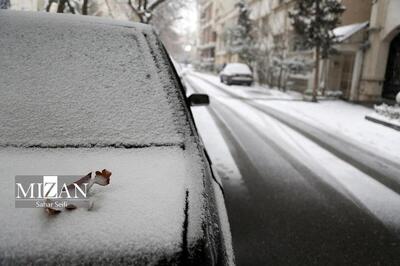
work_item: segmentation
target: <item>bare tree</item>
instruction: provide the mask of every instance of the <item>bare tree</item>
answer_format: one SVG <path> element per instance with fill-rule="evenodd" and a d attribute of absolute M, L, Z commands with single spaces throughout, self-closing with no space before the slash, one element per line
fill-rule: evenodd
<path fill-rule="evenodd" d="M 134 3 L 132 0 L 128 0 L 128 5 L 133 13 L 138 17 L 141 23 L 149 24 L 153 17 L 153 13 L 156 8 L 166 0 L 155 0 L 151 2 L 147 0 L 134 0 Z"/>
<path fill-rule="evenodd" d="M 51 8 L 52 4 L 57 2 L 57 0 L 48 0 L 48 2 L 45 8 L 46 12 L 49 12 Z"/>
<path fill-rule="evenodd" d="M 69 0 L 49 0 L 45 8 L 46 12 L 49 12 L 53 3 L 58 3 L 57 9 L 57 13 L 64 13 L 64 12 L 66 5 L 68 6 L 69 10 L 72 14 L 75 14 L 75 9 Z"/>
<path fill-rule="evenodd" d="M 170 54 L 177 59 L 184 53 L 183 46 L 188 37 L 188 33 L 182 31 L 185 29 L 177 27 L 178 23 L 183 17 L 183 13 L 185 9 L 191 8 L 195 0 L 175 0 L 171 1 L 165 1 L 158 6 L 153 12 L 151 21 L 149 22 L 155 29 L 159 35 L 163 43 Z"/>

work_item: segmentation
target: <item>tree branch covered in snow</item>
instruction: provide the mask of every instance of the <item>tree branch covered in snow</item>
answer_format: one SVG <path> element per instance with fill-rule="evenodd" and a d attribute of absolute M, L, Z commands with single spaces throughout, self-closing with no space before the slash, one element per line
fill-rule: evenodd
<path fill-rule="evenodd" d="M 289 12 L 289 16 L 292 20 L 292 25 L 301 38 L 301 40 L 305 47 L 311 48 L 315 49 L 315 70 L 312 100 L 316 102 L 316 98 L 319 85 L 319 73 L 320 57 L 326 59 L 333 50 L 333 45 L 337 40 L 336 36 L 334 35 L 333 30 L 339 24 L 341 15 L 345 11 L 345 7 L 337 0 L 304 0 L 300 1 L 297 1 L 296 5 L 293 11 Z"/>
<path fill-rule="evenodd" d="M 57 13 L 64 13 L 64 12 L 66 5 L 68 6 L 69 10 L 72 14 L 75 14 L 75 10 L 71 4 L 69 0 L 59 0 L 58 2 Z"/>
<path fill-rule="evenodd" d="M 253 22 L 250 18 L 250 11 L 246 2 L 242 0 L 235 5 L 239 10 L 239 14 L 237 24 L 233 26 L 226 28 L 224 34 L 227 47 L 227 51 L 233 54 L 238 54 L 240 59 L 246 63 L 250 65 L 255 59 L 255 51 L 253 27 Z"/>
<path fill-rule="evenodd" d="M 151 2 L 147 0 L 128 0 L 127 3 L 131 10 L 139 19 L 141 23 L 145 23 L 147 24 L 152 20 L 153 16 L 153 12 L 158 6 L 162 4 L 166 0 L 156 0 Z"/>
<path fill-rule="evenodd" d="M 322 58 L 327 58 L 332 51 L 332 46 L 337 42 L 336 37 L 333 33 L 333 29 L 337 27 L 340 22 L 340 18 L 345 9 L 345 7 L 337 0 L 303 0 L 297 2 L 295 9 L 289 13 L 289 16 L 292 20 L 292 25 L 301 38 L 302 43 L 309 48 L 321 47 L 321 54 Z"/>
<path fill-rule="evenodd" d="M 89 9 L 95 10 L 97 6 L 97 2 L 93 0 L 48 0 L 44 8 L 46 12 L 50 12 L 53 4 L 57 4 L 57 7 L 56 12 L 59 13 L 70 13 L 75 14 L 88 15 L 91 13 Z M 94 13 L 96 12 L 91 12 Z"/>
<path fill-rule="evenodd" d="M 149 24 L 153 25 L 156 31 L 159 35 L 163 43 L 169 52 L 171 56 L 176 57 L 176 58 L 184 53 L 183 48 L 183 43 L 184 39 L 182 31 L 179 33 L 176 28 L 178 22 L 183 19 L 183 13 L 185 9 L 189 9 L 191 4 L 193 4 L 194 0 L 175 0 L 173 1 L 165 1 L 159 4 L 153 12 L 152 18 Z"/>

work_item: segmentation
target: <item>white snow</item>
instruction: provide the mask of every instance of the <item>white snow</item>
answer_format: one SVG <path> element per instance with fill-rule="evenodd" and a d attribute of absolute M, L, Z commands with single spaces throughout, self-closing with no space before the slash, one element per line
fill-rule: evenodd
<path fill-rule="evenodd" d="M 0 146 L 88 146 L 168 144 L 182 143 L 184 139 L 182 129 L 186 120 L 181 104 L 176 102 L 177 96 L 169 75 L 165 75 L 166 61 L 161 60 L 159 50 L 150 51 L 149 46 L 156 47 L 156 40 L 151 28 L 138 24 L 101 19 L 92 19 L 68 15 L 3 11 L 0 14 L 0 63 L 0 97 L 2 101 L 0 108 L 0 117 L 2 124 Z"/>
<path fill-rule="evenodd" d="M 185 192 L 190 187 L 192 201 L 198 202 L 190 205 L 192 228 L 198 228 L 191 233 L 201 234 L 201 213 L 202 195 L 194 193 L 193 186 L 202 186 L 202 174 L 197 158 L 188 156 L 187 152 L 177 147 L 154 147 L 139 149 L 35 149 L 3 148 L 0 152 L 0 194 L 4 196 L 0 203 L 2 225 L 0 229 L 0 258 L 7 258 L 15 256 L 16 262 L 24 264 L 28 261 L 35 264 L 44 258 L 63 264 L 73 264 L 82 263 L 86 260 L 102 262 L 102 260 L 116 263 L 121 257 L 140 264 L 154 263 L 163 257 L 180 251 L 184 216 Z M 14 175 L 70 175 L 83 174 L 103 168 L 109 169 L 112 173 L 110 185 L 103 187 L 97 186 L 93 188 L 91 197 L 94 201 L 94 208 L 90 211 L 79 209 L 69 212 L 65 211 L 56 216 L 48 216 L 43 209 L 19 209 L 14 207 Z"/>
<path fill-rule="evenodd" d="M 220 176 L 225 182 L 230 182 L 239 185 L 243 182 L 242 177 L 238 168 L 230 152 L 225 140 L 217 126 L 213 118 L 205 107 L 192 107 L 192 112 L 199 132 L 212 162 L 214 168 Z"/>
<path fill-rule="evenodd" d="M 221 229 L 221 233 L 224 239 L 225 252 L 226 262 L 227 260 L 227 265 L 234 266 L 235 264 L 235 259 L 233 247 L 232 242 L 232 237 L 231 233 L 229 220 L 226 209 L 224 196 L 222 192 L 216 182 L 213 182 L 213 186 L 214 188 L 217 207 L 220 211 L 218 213 L 219 219 L 222 225 L 223 225 Z"/>
<path fill-rule="evenodd" d="M 383 103 L 383 104 L 374 106 L 374 109 L 376 113 L 382 116 L 384 116 L 391 120 L 398 121 L 396 122 L 400 123 L 400 106 L 398 105 L 394 105 L 394 106 Z"/>
<path fill-rule="evenodd" d="M 246 99 L 264 99 L 275 100 L 273 99 L 279 100 L 286 99 L 290 100 L 295 99 L 302 99 L 301 94 L 297 92 L 293 92 L 293 91 L 285 93 L 277 89 L 273 88 L 272 89 L 265 86 L 255 85 L 251 86 L 229 85 L 230 86 L 220 83 L 219 77 L 211 74 L 195 72 L 191 72 L 191 75 L 199 77 L 219 86 L 223 87 L 225 89 L 241 98 Z M 218 94 L 226 95 L 225 93 L 220 91 L 214 92 Z M 196 79 L 196 82 L 206 83 L 208 82 Z M 206 88 L 209 90 L 214 90 L 216 89 L 210 88 Z"/>
<path fill-rule="evenodd" d="M 400 198 L 398 194 L 369 176 L 365 174 L 350 164 L 337 157 L 287 126 L 278 122 L 271 118 L 262 114 L 256 110 L 237 101 L 230 101 L 226 103 L 229 107 L 236 111 L 235 115 L 241 116 L 246 119 L 262 134 L 267 131 L 268 137 L 283 147 L 288 147 L 289 153 L 315 172 L 326 182 L 340 191 L 344 196 L 349 198 L 361 207 L 366 209 L 372 213 L 388 227 L 400 233 L 400 214 L 398 210 L 400 207 Z M 391 204 L 383 204 L 386 202 Z"/>
<path fill-rule="evenodd" d="M 223 90 L 219 90 L 219 94 L 225 94 L 224 90 L 246 100 L 254 100 L 255 103 L 275 108 L 294 117 L 312 125 L 363 145 L 368 149 L 375 152 L 381 156 L 393 161 L 400 160 L 400 155 L 399 151 L 400 143 L 400 135 L 398 131 L 372 122 L 365 119 L 365 115 L 370 115 L 373 109 L 339 100 L 328 100 L 315 103 L 300 101 L 301 95 L 291 92 L 284 93 L 277 90 L 254 86 L 254 90 L 258 90 L 262 96 L 257 96 L 254 94 L 253 87 L 237 86 L 228 86 L 220 82 L 217 76 L 208 74 L 194 73 L 193 74 L 221 87 Z M 204 80 L 204 84 L 208 83 Z"/>
<path fill-rule="evenodd" d="M 361 30 L 366 28 L 368 26 L 369 22 L 365 22 L 361 23 L 357 23 L 343 26 L 338 27 L 333 30 L 333 32 L 339 42 L 343 41 L 347 39 L 353 35 Z"/>
<path fill-rule="evenodd" d="M 186 191 L 188 191 L 188 246 L 192 245 L 202 236 L 206 205 L 204 162 L 200 154 L 182 103 L 162 55 L 156 48 L 157 40 L 151 28 L 140 24 L 115 22 L 111 20 L 39 13 L 1 11 L 0 16 L 0 63 L 0 97 L 2 101 L 0 108 L 0 136 L 0 194 L 5 196 L 0 203 L 2 225 L 0 229 L 0 264 L 7 264 L 8 259 L 18 264 L 37 263 L 51 261 L 63 264 L 82 264 L 86 259 L 92 263 L 117 264 L 122 260 L 135 264 L 153 264 L 181 250 Z M 45 214 L 43 209 L 15 209 L 13 196 L 15 175 L 82 175 L 104 168 L 112 171 L 111 184 L 106 187 L 97 187 L 93 191 L 94 209 L 90 211 L 82 209 L 50 217 Z M 115 149 L 106 146 L 125 147 L 130 145 L 147 147 L 138 149 Z M 47 149 L 47 147 L 87 147 L 96 146 L 90 149 L 82 148 Z M 149 147 L 153 145 L 168 145 L 168 147 Z M 38 146 L 42 148 L 24 148 L 28 146 Z"/>
<path fill-rule="evenodd" d="M 366 107 L 349 103 L 339 100 L 321 101 L 317 104 L 308 102 L 294 101 L 290 102 L 278 101 L 271 102 L 263 101 L 258 103 L 272 107 L 289 114 L 305 122 L 328 131 L 334 133 L 338 136 L 342 136 L 355 142 L 364 145 L 364 147 L 375 152 L 381 156 L 393 161 L 400 160 L 399 148 L 400 146 L 400 136 L 399 132 L 390 128 L 369 121 L 365 119 L 365 115 L 370 114 L 372 110 Z"/>
<path fill-rule="evenodd" d="M 252 73 L 248 65 L 240 63 L 228 63 L 224 68 L 222 71 L 222 73 L 229 75 L 235 74 L 239 74 L 252 75 Z"/>
<path fill-rule="evenodd" d="M 352 201 L 367 212 L 372 214 L 390 229 L 400 233 L 400 214 L 398 210 L 400 207 L 400 199 L 397 193 L 392 190 L 361 171 L 347 162 L 342 160 L 294 130 L 270 117 L 242 101 L 231 97 L 224 97 L 219 96 L 211 98 L 215 100 L 214 106 L 217 106 L 215 112 L 223 106 L 230 112 L 233 117 L 240 117 L 239 121 L 245 121 L 244 128 L 248 128 L 255 136 L 249 135 L 249 138 L 254 137 L 266 138 L 273 141 L 281 147 L 286 147 L 288 154 L 293 158 L 287 160 L 295 159 L 300 162 L 319 176 L 322 180 L 336 189 L 345 197 Z M 199 129 L 204 128 L 213 127 L 213 121 L 209 119 L 204 119 L 194 116 Z M 211 85 L 195 77 L 197 84 L 204 89 L 204 92 L 212 93 L 216 89 Z M 314 109 L 309 113 L 323 113 L 325 109 L 334 111 L 325 105 L 331 102 L 321 102 L 318 111 Z M 305 179 L 298 182 L 308 185 L 308 189 L 316 189 L 309 181 Z M 260 162 L 255 158 L 250 158 L 256 167 Z M 291 110 L 291 114 L 298 112 L 300 116 L 305 115 L 297 109 L 296 111 Z M 277 101 L 260 101 L 257 102 L 271 102 L 274 107 Z M 297 104 L 297 102 L 287 102 L 286 106 L 293 104 Z M 206 144 L 207 149 L 211 145 L 219 145 L 215 143 Z M 321 124 L 322 127 L 326 128 L 327 124 Z M 340 112 L 344 113 L 349 110 L 341 110 Z M 322 123 L 319 119 L 314 123 Z M 320 104 L 308 103 L 315 106 Z M 282 107 L 281 110 L 289 110 Z M 365 121 L 361 115 L 361 121 Z M 211 147 L 215 150 L 219 147 Z M 342 102 L 338 100 L 339 106 Z M 240 137 L 235 140 L 240 141 Z M 291 179 L 291 183 L 296 181 Z M 232 131 L 233 136 L 236 133 Z"/>
<path fill-rule="evenodd" d="M 368 116 L 384 122 L 400 127 L 400 120 L 398 119 L 392 119 L 386 116 L 384 116 L 380 114 L 373 112 L 366 115 L 368 115 Z"/>

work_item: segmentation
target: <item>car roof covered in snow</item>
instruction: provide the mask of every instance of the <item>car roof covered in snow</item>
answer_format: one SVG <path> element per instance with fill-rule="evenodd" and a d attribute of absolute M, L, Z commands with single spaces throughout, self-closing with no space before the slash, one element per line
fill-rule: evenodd
<path fill-rule="evenodd" d="M 241 63 L 228 63 L 222 71 L 231 74 L 247 74 L 251 75 L 252 73 L 248 65 Z"/>
<path fill-rule="evenodd" d="M 2 101 L 0 108 L 0 118 L 2 122 L 0 146 L 58 147 L 105 146 L 120 146 L 127 147 L 159 145 L 181 145 L 184 141 L 185 115 L 182 109 L 182 103 L 176 101 L 184 98 L 177 89 L 166 54 L 162 53 L 162 46 L 151 27 L 137 23 L 119 22 L 107 19 L 81 16 L 26 12 L 17 12 L 3 11 L 0 15 L 0 81 L 0 97 Z"/>

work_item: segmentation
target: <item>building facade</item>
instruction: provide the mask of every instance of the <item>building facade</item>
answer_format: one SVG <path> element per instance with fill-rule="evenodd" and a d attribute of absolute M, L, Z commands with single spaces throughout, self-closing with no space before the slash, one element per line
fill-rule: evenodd
<path fill-rule="evenodd" d="M 338 52 L 322 63 L 320 78 L 320 90 L 325 91 L 341 91 L 342 98 L 354 101 L 376 101 L 385 98 L 394 99 L 395 94 L 400 91 L 400 0 L 341 0 L 346 9 L 341 18 L 342 24 L 334 31 L 340 41 L 335 47 Z M 251 11 L 251 17 L 256 27 L 258 47 L 265 59 L 264 65 L 258 63 L 253 66 L 257 71 L 259 80 L 275 86 L 286 86 L 303 92 L 312 87 L 313 73 L 312 67 L 308 70 L 293 73 L 280 66 L 294 58 L 302 58 L 307 62 L 311 62 L 315 59 L 313 51 L 303 49 L 298 44 L 298 38 L 293 30 L 288 14 L 298 0 L 247 0 Z M 238 13 L 235 0 L 203 0 L 201 6 L 200 35 L 200 58 L 217 69 L 224 63 L 239 61 L 238 56 L 230 53 L 226 48 L 223 34 L 228 26 L 236 24 Z"/>
<path fill-rule="evenodd" d="M 367 43 L 363 57 L 361 76 L 356 98 L 361 101 L 371 101 L 382 98 L 394 99 L 396 94 L 400 92 L 400 5 L 400 1 L 396 0 L 381 0 L 373 2 L 371 15 L 369 23 Z"/>
<path fill-rule="evenodd" d="M 210 0 L 199 0 L 199 10 L 200 14 L 199 23 L 199 40 L 197 45 L 197 49 L 200 61 L 202 68 L 210 70 L 214 70 L 215 58 L 216 35 L 215 26 L 215 11 L 216 1 Z"/>
<path fill-rule="evenodd" d="M 10 8 L 14 10 L 31 11 L 39 11 L 44 10 L 45 2 L 47 1 L 43 0 L 22 0 L 24 1 L 18 0 L 11 0 L 10 2 L 11 6 Z"/>
<path fill-rule="evenodd" d="M 337 28 L 335 31 L 343 34 L 341 42 L 336 47 L 340 54 L 332 56 L 327 65 L 328 70 L 326 73 L 326 86 L 331 89 L 340 89 L 343 94 L 343 98 L 353 101 L 363 101 L 372 102 L 384 100 L 394 100 L 396 95 L 400 90 L 400 1 L 395 0 L 391 0 L 353 1 L 349 0 L 343 2 L 350 12 L 344 14 L 342 19 L 344 26 Z"/>

